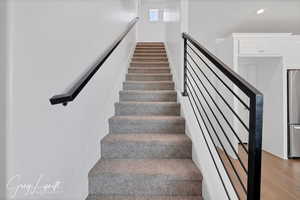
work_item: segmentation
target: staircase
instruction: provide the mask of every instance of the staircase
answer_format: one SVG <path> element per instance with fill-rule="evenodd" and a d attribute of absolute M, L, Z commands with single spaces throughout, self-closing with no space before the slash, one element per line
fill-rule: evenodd
<path fill-rule="evenodd" d="M 89 173 L 89 196 L 86 200 L 201 200 L 202 180 L 201 174 L 195 165 L 192 160 L 192 142 L 185 134 L 185 122 L 184 118 L 180 117 L 180 104 L 177 103 L 177 94 L 174 88 L 174 84 L 170 70 L 167 56 L 163 43 L 138 43 L 123 86 L 123 91 L 120 91 L 120 102 L 115 104 L 115 116 L 109 119 L 109 133 L 101 142 L 101 158 Z"/>

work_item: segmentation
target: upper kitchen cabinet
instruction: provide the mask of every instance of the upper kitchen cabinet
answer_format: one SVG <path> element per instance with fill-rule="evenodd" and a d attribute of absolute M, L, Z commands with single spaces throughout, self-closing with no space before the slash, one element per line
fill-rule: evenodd
<path fill-rule="evenodd" d="M 262 57 L 269 56 L 281 56 L 283 52 L 282 49 L 287 48 L 288 43 L 287 42 L 288 38 L 292 37 L 290 33 L 268 34 L 237 34 L 237 33 L 232 35 L 233 39 L 237 45 L 236 47 L 235 47 L 237 51 L 237 55 L 242 57 L 246 56 L 255 56 L 259 57 L 264 56 Z"/>
<path fill-rule="evenodd" d="M 288 68 L 300 68 L 299 56 L 297 52 L 299 52 L 300 48 L 300 36 L 289 33 L 233 33 L 230 37 L 223 39 L 217 39 L 217 53 L 221 59 L 222 59 L 230 65 L 236 67 L 238 58 L 245 57 L 282 57 L 284 66 Z M 225 50 L 230 52 L 223 54 Z"/>

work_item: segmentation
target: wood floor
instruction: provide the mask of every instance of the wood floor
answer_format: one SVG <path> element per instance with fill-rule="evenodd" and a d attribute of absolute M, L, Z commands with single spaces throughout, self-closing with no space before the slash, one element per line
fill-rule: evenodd
<path fill-rule="evenodd" d="M 262 155 L 262 191 L 261 200 L 300 200 L 300 159 L 290 160 L 284 160 L 277 157 L 267 152 L 263 152 Z M 237 177 L 231 167 L 232 166 L 221 149 L 219 152 L 222 158 L 231 178 L 233 183 L 236 187 L 238 193 L 241 199 L 245 199 L 245 193 Z M 238 160 L 231 159 L 232 163 L 236 168 L 241 180 L 246 187 L 247 178 L 243 169 L 239 164 Z M 245 152 L 240 148 L 239 154 L 244 165 L 247 166 L 247 157 Z"/>
<path fill-rule="evenodd" d="M 262 170 L 262 200 L 300 200 L 300 160 L 284 160 L 272 155 L 272 154 L 263 151 Z"/>

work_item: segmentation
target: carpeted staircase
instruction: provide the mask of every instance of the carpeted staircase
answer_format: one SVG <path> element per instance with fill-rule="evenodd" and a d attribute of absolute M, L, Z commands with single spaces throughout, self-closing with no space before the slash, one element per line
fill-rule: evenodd
<path fill-rule="evenodd" d="M 188 136 L 185 135 L 185 120 L 180 115 L 180 104 L 177 103 L 177 94 L 174 88 L 174 84 L 170 70 L 167 56 L 163 43 L 138 43 L 123 86 L 123 91 L 120 92 L 120 102 L 115 104 L 115 116 L 109 119 L 109 133 L 101 142 L 101 158 L 89 173 L 89 195 L 88 200 L 201 200 L 202 181 L 202 177 L 200 172 L 191 159 L 192 155 L 192 143 Z"/>

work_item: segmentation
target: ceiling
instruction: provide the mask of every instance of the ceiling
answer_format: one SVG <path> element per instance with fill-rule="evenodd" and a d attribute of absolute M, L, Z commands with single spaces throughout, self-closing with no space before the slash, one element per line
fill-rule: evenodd
<path fill-rule="evenodd" d="M 190 0 L 190 21 L 194 21 L 193 26 L 201 26 L 208 34 L 212 34 L 218 37 L 223 37 L 235 32 L 289 32 L 297 34 L 300 34 L 300 0 L 251 0 L 209 0 Z M 264 13 L 258 16 L 256 12 L 260 9 L 265 9 Z"/>

